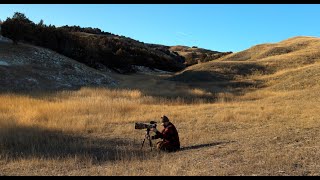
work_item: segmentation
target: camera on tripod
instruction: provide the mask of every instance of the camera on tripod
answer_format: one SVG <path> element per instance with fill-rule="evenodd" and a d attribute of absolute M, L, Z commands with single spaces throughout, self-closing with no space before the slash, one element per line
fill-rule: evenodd
<path fill-rule="evenodd" d="M 146 129 L 146 134 L 144 140 L 142 142 L 141 149 L 143 148 L 146 138 L 149 142 L 149 145 L 151 149 L 152 152 L 152 143 L 150 135 L 150 132 L 151 128 L 156 128 L 157 124 L 157 122 L 155 121 L 150 121 L 150 123 L 135 123 L 135 129 Z"/>
<path fill-rule="evenodd" d="M 157 126 L 157 122 L 155 121 L 150 121 L 150 123 L 138 123 L 140 122 L 136 123 L 135 124 L 135 129 L 149 129 L 150 130 L 152 128 L 156 128 Z"/>

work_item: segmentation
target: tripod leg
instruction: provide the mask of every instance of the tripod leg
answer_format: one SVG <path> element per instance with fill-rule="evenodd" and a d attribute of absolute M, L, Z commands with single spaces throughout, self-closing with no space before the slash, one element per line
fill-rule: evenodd
<path fill-rule="evenodd" d="M 149 144 L 152 152 L 152 141 L 150 137 L 148 138 L 149 142 Z"/>
<path fill-rule="evenodd" d="M 141 148 L 142 150 L 145 140 L 145 138 L 142 143 Z"/>

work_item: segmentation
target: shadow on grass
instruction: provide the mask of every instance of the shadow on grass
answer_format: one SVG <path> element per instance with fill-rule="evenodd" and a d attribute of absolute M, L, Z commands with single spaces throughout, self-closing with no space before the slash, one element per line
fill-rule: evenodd
<path fill-rule="evenodd" d="M 108 161 L 142 159 L 149 158 L 148 153 L 150 152 L 140 150 L 140 145 L 132 140 L 110 138 L 88 137 L 64 133 L 65 132 L 43 129 L 36 127 L 23 127 L 19 126 L 3 127 L 0 127 L 0 157 L 6 157 L 7 160 L 21 159 L 36 158 L 53 159 L 76 158 L 81 161 L 81 160 L 85 161 L 89 160 L 93 163 L 100 163 Z"/>
<path fill-rule="evenodd" d="M 231 143 L 236 141 L 225 141 L 223 142 L 216 142 L 204 144 L 195 145 L 191 146 L 181 147 L 182 148 L 178 151 L 183 151 L 190 150 L 199 149 L 209 147 L 215 146 L 223 144 L 226 144 Z"/>

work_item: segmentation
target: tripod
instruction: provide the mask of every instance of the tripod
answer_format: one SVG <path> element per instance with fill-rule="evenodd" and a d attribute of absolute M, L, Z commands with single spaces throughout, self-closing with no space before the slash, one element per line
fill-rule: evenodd
<path fill-rule="evenodd" d="M 146 131 L 146 134 L 144 139 L 142 143 L 141 150 L 143 147 L 146 139 L 148 139 L 150 148 L 151 148 L 151 152 L 152 150 L 152 143 L 150 135 L 150 130 L 149 127 Z"/>

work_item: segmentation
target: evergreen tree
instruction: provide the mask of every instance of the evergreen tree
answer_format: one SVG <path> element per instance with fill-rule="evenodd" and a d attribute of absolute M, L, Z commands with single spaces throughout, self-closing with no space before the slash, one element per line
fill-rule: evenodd
<path fill-rule="evenodd" d="M 12 18 L 7 18 L 7 20 L 2 23 L 2 35 L 12 40 L 14 44 L 16 44 L 20 41 L 22 40 L 29 35 L 30 36 L 32 25 L 33 24 L 24 14 L 17 12 L 15 12 Z"/>

